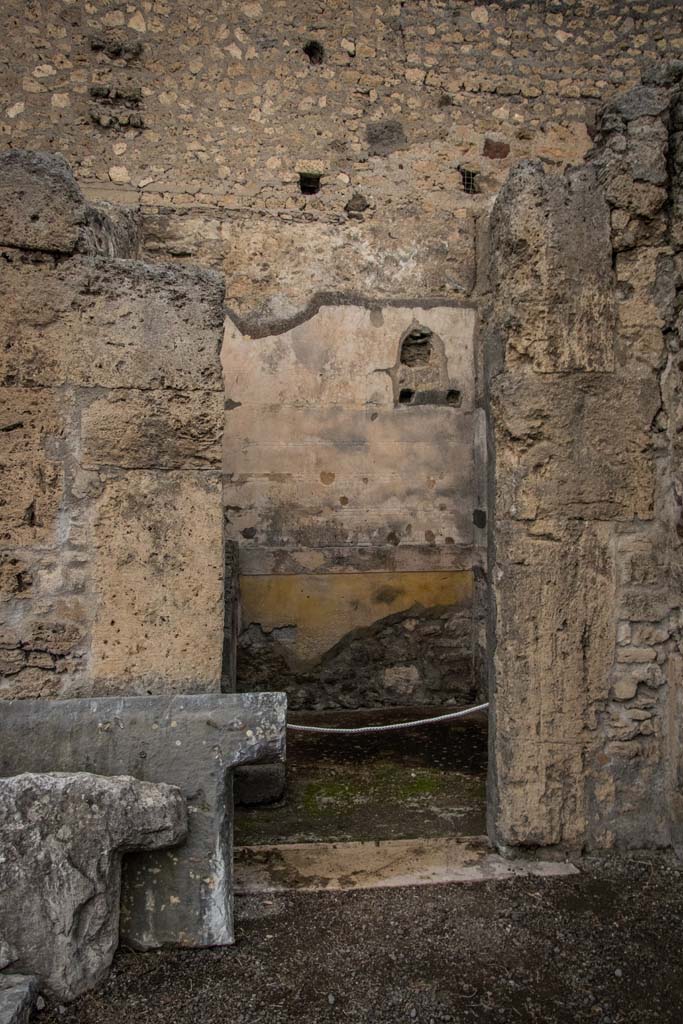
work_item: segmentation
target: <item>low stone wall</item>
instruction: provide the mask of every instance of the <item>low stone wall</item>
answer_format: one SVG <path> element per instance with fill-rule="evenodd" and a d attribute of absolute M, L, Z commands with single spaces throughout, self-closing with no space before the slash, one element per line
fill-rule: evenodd
<path fill-rule="evenodd" d="M 220 463 L 223 422 L 222 380 L 219 353 L 223 319 L 223 287 L 218 277 L 207 271 L 153 266 L 116 256 L 135 253 L 137 242 L 134 219 L 88 208 L 62 158 L 15 152 L 0 160 L 0 335 L 0 449 L 3 466 L 3 496 L 0 505 L 0 697 L 85 695 L 96 693 L 213 690 L 220 687 L 223 617 L 223 549 Z"/>

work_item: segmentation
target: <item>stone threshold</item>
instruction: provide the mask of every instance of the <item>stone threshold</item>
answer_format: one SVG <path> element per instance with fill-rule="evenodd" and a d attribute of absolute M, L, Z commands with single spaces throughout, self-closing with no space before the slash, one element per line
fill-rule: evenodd
<path fill-rule="evenodd" d="M 578 868 L 573 863 L 535 860 L 506 860 L 492 850 L 486 836 L 457 838 L 406 839 L 378 841 L 239 846 L 234 850 L 234 885 L 237 894 L 291 891 L 339 891 L 509 879 L 522 876 L 563 877 L 579 874 Z"/>

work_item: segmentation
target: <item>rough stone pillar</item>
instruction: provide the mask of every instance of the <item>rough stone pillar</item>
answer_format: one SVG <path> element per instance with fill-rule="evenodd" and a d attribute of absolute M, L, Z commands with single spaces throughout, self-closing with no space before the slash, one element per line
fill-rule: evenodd
<path fill-rule="evenodd" d="M 488 288 L 484 332 L 487 348 L 491 525 L 489 559 L 492 720 L 490 832 L 500 846 L 637 847 L 669 844 L 677 788 L 676 702 L 680 702 L 680 485 L 680 379 L 677 290 L 680 284 L 677 99 L 674 71 L 668 81 L 641 87 L 614 102 L 602 115 L 596 147 L 586 165 L 559 176 L 546 175 L 540 163 L 525 163 L 514 170 L 494 206 L 490 227 Z"/>
<path fill-rule="evenodd" d="M 222 374 L 219 357 L 223 320 L 223 283 L 218 276 L 203 270 L 154 266 L 126 258 L 135 252 L 134 220 L 112 210 L 106 215 L 86 205 L 66 163 L 59 157 L 15 151 L 0 156 L 0 457 L 3 499 L 0 503 L 0 697 L 75 696 L 112 693 L 191 692 L 220 690 L 223 620 L 223 538 L 220 464 L 223 423 Z"/>

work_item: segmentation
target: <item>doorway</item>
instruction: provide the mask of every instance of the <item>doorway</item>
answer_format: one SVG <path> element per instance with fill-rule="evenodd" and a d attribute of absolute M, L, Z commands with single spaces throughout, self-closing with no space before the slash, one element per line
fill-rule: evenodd
<path fill-rule="evenodd" d="M 312 308 L 306 318 L 269 334 L 245 336 L 234 323 L 227 326 L 223 355 L 226 384 L 225 471 L 226 538 L 239 555 L 234 593 L 239 595 L 239 617 L 233 605 L 225 619 L 236 627 L 226 647 L 236 656 L 232 684 L 239 690 L 286 690 L 291 721 L 334 728 L 420 719 L 483 701 L 483 571 L 486 522 L 474 352 L 474 309 L 444 302 L 376 304 L 339 302 Z M 486 717 L 481 715 L 452 724 L 363 736 L 289 734 L 286 790 L 266 785 L 270 805 L 247 793 L 236 820 L 236 844 L 390 841 L 406 839 L 481 836 L 485 833 Z"/>

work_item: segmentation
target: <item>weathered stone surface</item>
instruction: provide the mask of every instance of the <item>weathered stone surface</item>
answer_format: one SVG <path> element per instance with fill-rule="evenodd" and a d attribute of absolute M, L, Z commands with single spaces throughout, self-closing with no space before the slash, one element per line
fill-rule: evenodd
<path fill-rule="evenodd" d="M 68 164 L 61 155 L 50 153 L 38 153 L 21 150 L 14 150 L 0 154 L 0 245 L 62 253 L 73 253 L 76 249 L 86 218 L 86 205 Z"/>
<path fill-rule="evenodd" d="M 16 959 L 16 952 L 4 939 L 0 938 L 0 971 L 2 971 Z"/>
<path fill-rule="evenodd" d="M 238 668 L 240 690 L 285 689 L 296 707 L 372 706 L 462 700 L 472 693 L 471 642 L 472 575 L 453 563 L 459 557 L 469 568 L 480 560 L 474 542 L 474 310 L 464 305 L 413 302 L 384 304 L 353 301 L 324 304 L 289 329 L 254 339 L 228 323 L 222 353 L 226 390 L 224 480 L 227 536 L 240 545 L 242 628 Z M 428 572 L 432 561 L 451 571 Z"/>
<path fill-rule="evenodd" d="M 457 243 L 464 226 L 471 242 L 472 213 L 484 213 L 505 178 L 507 163 L 482 154 L 487 137 L 508 145 L 512 160 L 538 156 L 558 170 L 583 158 L 596 105 L 637 80 L 640 71 L 658 65 L 658 81 L 672 81 L 667 61 L 680 56 L 683 15 L 675 2 L 639 8 L 637 0 L 599 0 L 546 11 L 516 3 L 442 6 L 439 2 L 396 5 L 393 0 L 354 4 L 341 18 L 327 8 L 309 28 L 324 45 L 323 62 L 312 65 L 304 49 L 310 7 L 302 0 L 292 0 L 283 8 L 202 0 L 202 32 L 196 32 L 193 10 L 177 3 L 164 15 L 161 35 L 153 12 L 115 10 L 97 0 L 91 12 L 72 4 L 67 59 L 60 30 L 47 7 L 33 15 L 20 0 L 7 0 L 8 30 L 0 41 L 4 144 L 50 147 L 69 154 L 89 195 L 140 206 L 148 228 L 148 241 L 163 258 L 192 259 L 224 269 L 242 314 L 259 306 L 300 308 L 316 289 L 364 292 L 377 296 L 453 294 L 472 287 L 473 248 Z M 314 195 L 301 194 L 296 167 L 299 161 L 322 169 L 321 189 Z M 342 210 L 357 190 L 372 201 L 364 222 L 348 220 Z M 458 169 L 463 162 L 478 169 L 478 193 L 465 193 Z M 207 79 L 212 81 L 212 103 L 206 101 Z M 78 67 L 63 66 L 78 52 Z M 209 57 L 206 40 L 217 43 Z"/>
<path fill-rule="evenodd" d="M 140 244 L 140 218 L 133 211 L 119 210 L 104 202 L 97 208 L 86 204 L 69 166 L 60 154 L 11 150 L 0 155 L 0 246 L 70 255 L 76 251 L 130 259 L 138 255 Z"/>
<path fill-rule="evenodd" d="M 507 362 L 529 363 L 537 373 L 549 373 L 573 370 L 610 371 L 614 364 L 615 305 L 611 264 L 609 208 L 597 185 L 594 169 L 589 166 L 571 170 L 562 177 L 546 175 L 540 162 L 527 162 L 514 167 L 491 214 L 492 247 L 490 277 L 501 313 L 501 330 L 505 333 L 502 357 Z"/>
<path fill-rule="evenodd" d="M 581 845 L 585 837 L 588 816 L 584 764 L 592 742 L 596 703 L 607 697 L 613 654 L 614 573 L 608 524 L 540 522 L 533 527 L 498 520 L 496 541 L 495 632 L 493 715 L 491 722 L 494 792 L 490 807 L 492 833 L 505 845 Z"/>
<path fill-rule="evenodd" d="M 407 147 L 407 141 L 404 128 L 401 122 L 396 120 L 383 120 L 368 125 L 366 131 L 369 152 L 370 156 L 385 156 L 397 150 Z"/>
<path fill-rule="evenodd" d="M 334 298 L 374 296 L 391 302 L 398 295 L 417 296 L 470 295 L 474 284 L 475 220 L 469 211 L 453 211 L 454 192 L 461 182 L 458 172 L 452 169 L 448 192 L 436 198 L 430 217 L 434 229 L 429 233 L 423 216 L 398 202 L 385 209 L 391 219 L 378 221 L 367 212 L 362 221 L 343 215 L 345 230 L 340 230 L 339 213 L 352 193 L 344 188 L 329 216 L 313 217 L 297 212 L 275 217 L 244 217 L 222 208 L 211 207 L 177 210 L 143 206 L 144 251 L 152 260 L 188 260 L 214 269 L 226 275 L 228 307 L 240 316 L 240 323 L 247 334 L 269 334 L 309 315 L 310 305 L 318 303 L 321 294 Z M 409 249 L 397 244 L 396 231 L 411 238 Z M 279 253 L 276 273 L 271 261 L 273 252 Z"/>
<path fill-rule="evenodd" d="M 21 774 L 0 780 L 0 905 L 0 933 L 15 953 L 11 970 L 35 973 L 43 990 L 60 1000 L 69 1000 L 99 982 L 107 972 L 118 942 L 121 857 L 125 851 L 157 849 L 178 843 L 187 833 L 187 817 L 183 798 L 176 787 L 146 782 L 129 777 L 105 778 L 85 773 L 67 774 Z"/>
<path fill-rule="evenodd" d="M 27 608 L 12 602 L 5 605 L 0 613 L 0 670 L 2 678 L 0 696 L 20 698 L 40 696 L 45 697 L 59 696 L 65 680 L 78 679 L 85 666 L 89 638 L 87 630 L 88 614 L 83 599 L 65 600 L 53 602 L 48 600 L 32 604 L 26 601 Z"/>
<path fill-rule="evenodd" d="M 655 117 L 662 114 L 669 107 L 669 98 L 666 91 L 653 85 L 637 86 L 626 93 L 619 93 L 606 109 L 606 114 L 615 114 L 627 122 L 644 117 Z"/>
<path fill-rule="evenodd" d="M 219 351 L 223 322 L 223 284 L 216 274 L 197 269 L 169 268 L 130 261 L 78 256 L 55 265 L 51 259 L 8 250 L 0 282 L 0 334 L 5 341 L 0 352 L 0 383 L 49 388 L 65 384 L 91 387 L 222 391 Z"/>
<path fill-rule="evenodd" d="M 165 472 L 144 471 L 107 477 L 92 505 L 91 578 L 99 600 L 98 615 L 92 626 L 89 682 L 101 693 L 126 691 L 144 693 L 219 691 L 221 675 L 223 606 L 223 559 L 221 489 L 220 474 L 199 471 Z"/>
<path fill-rule="evenodd" d="M 584 291 L 582 263 L 568 261 L 565 286 L 580 310 L 597 319 L 592 336 L 610 338 L 600 365 L 591 357 L 589 332 L 577 332 L 585 357 L 575 361 L 577 341 L 550 317 L 539 323 L 535 289 L 546 288 L 538 268 L 548 265 L 548 248 L 554 248 L 555 187 L 544 186 L 537 171 L 514 171 L 492 214 L 490 300 L 486 324 L 492 530 L 489 537 L 491 679 L 492 683 L 491 833 L 500 844 L 588 847 L 660 847 L 678 843 L 681 832 L 678 715 L 680 664 L 681 481 L 676 452 L 680 417 L 680 269 L 677 265 L 680 212 L 676 204 L 676 149 L 669 146 L 679 98 L 649 85 L 617 100 L 602 117 L 588 170 L 596 185 L 592 200 L 585 194 L 572 210 L 561 251 L 576 246 L 592 277 L 604 283 L 605 301 L 601 308 Z M 607 243 L 590 251 L 577 243 L 572 223 L 590 218 L 596 203 L 610 210 Z M 530 346 L 520 360 L 518 338 L 530 337 L 564 361 L 562 374 L 553 374 Z"/>
<path fill-rule="evenodd" d="M 128 690 L 219 690 L 221 679 L 223 543 L 220 461 L 223 420 L 223 388 L 219 354 L 223 315 L 223 282 L 211 272 L 158 267 L 88 254 L 130 255 L 138 251 L 138 219 L 132 212 L 87 208 L 64 162 L 18 154 L 7 156 L 7 189 L 22 187 L 47 207 L 44 223 L 70 235 L 62 253 L 52 253 L 50 240 L 11 238 L 3 250 L 0 288 L 0 458 L 4 477 L 0 497 L 0 695 L 23 697 L 77 695 Z M 29 195 L 23 207 L 31 225 L 32 208 Z M 216 639 L 197 643 L 197 635 Z"/>
<path fill-rule="evenodd" d="M 108 466 L 131 469 L 173 469 L 220 468 L 222 459 L 222 443 L 224 412 L 222 392 L 138 390 L 115 389 L 104 398 L 95 398 L 81 413 L 82 466 L 88 470 Z"/>
<path fill-rule="evenodd" d="M 137 778 L 177 785 L 188 803 L 188 841 L 172 851 L 128 856 L 124 864 L 121 921 L 121 935 L 126 942 L 142 949 L 165 945 L 210 946 L 231 943 L 234 938 L 232 900 L 232 784 L 228 770 L 239 764 L 282 760 L 285 746 L 286 698 L 281 694 L 208 695 L 113 698 L 52 701 L 16 701 L 3 703 L 0 716 L 0 777 L 23 771 L 69 771 L 80 768 L 106 775 L 132 774 Z"/>
<path fill-rule="evenodd" d="M 35 976 L 14 974 L 0 974 L 0 1024 L 29 1024 L 38 994 L 38 980 Z"/>
<path fill-rule="evenodd" d="M 543 375 L 521 373 L 497 379 L 491 387 L 491 410 L 497 424 L 498 516 L 530 520 L 560 516 L 579 519 L 610 519 L 634 516 L 649 519 L 654 513 L 655 460 L 648 451 L 649 427 L 659 407 L 660 397 L 656 379 L 624 380 L 611 374 Z"/>
<path fill-rule="evenodd" d="M 3 547 L 16 546 L 45 545 L 54 541 L 58 525 L 59 512 L 64 496 L 64 468 L 63 464 L 64 424 L 69 415 L 69 401 L 55 392 L 19 387 L 5 387 L 0 392 L 0 456 L 3 478 L 0 500 L 0 541 Z"/>

